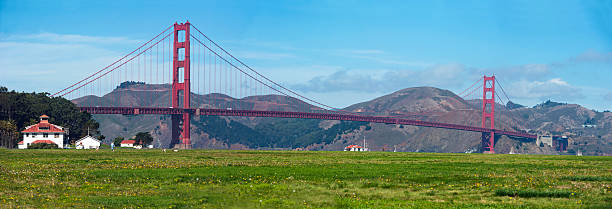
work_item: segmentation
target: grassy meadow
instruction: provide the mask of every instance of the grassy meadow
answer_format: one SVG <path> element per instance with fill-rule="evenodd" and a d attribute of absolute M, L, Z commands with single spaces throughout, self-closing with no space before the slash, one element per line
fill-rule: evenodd
<path fill-rule="evenodd" d="M 0 208 L 65 208 L 69 207 L 88 208 L 612 208 L 612 157 L 527 155 L 456 154 L 369 152 L 249 151 L 187 150 L 162 152 L 161 150 L 69 150 L 14 150 L 0 149 Z"/>

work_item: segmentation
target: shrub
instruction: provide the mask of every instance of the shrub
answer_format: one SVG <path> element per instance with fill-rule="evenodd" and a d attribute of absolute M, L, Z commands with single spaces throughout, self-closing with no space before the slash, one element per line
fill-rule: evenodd
<path fill-rule="evenodd" d="M 534 190 L 523 190 L 503 189 L 499 189 L 495 191 L 495 195 L 498 196 L 524 197 L 526 198 L 537 197 L 554 197 L 556 198 L 563 197 L 567 198 L 575 194 L 570 191 L 556 190 L 546 190 L 542 191 Z"/>
<path fill-rule="evenodd" d="M 575 181 L 612 181 L 612 176 L 566 176 L 561 179 Z"/>
<path fill-rule="evenodd" d="M 32 144 L 28 146 L 28 149 L 54 149 L 58 148 L 57 144 L 40 143 L 35 143 L 37 144 Z"/>

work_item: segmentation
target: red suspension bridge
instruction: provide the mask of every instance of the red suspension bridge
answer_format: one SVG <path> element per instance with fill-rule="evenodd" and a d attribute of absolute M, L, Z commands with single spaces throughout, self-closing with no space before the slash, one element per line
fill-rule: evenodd
<path fill-rule="evenodd" d="M 179 142 L 181 148 L 191 148 L 190 119 L 193 115 L 294 118 L 356 121 L 429 127 L 477 132 L 481 133 L 481 144 L 484 152 L 494 153 L 495 138 L 504 135 L 511 137 L 534 139 L 538 136 L 523 132 L 495 129 L 495 97 L 501 99 L 495 92 L 496 76 L 482 78 L 460 94 L 463 98 L 478 94 L 482 89 L 482 123 L 480 127 L 427 121 L 413 118 L 417 115 L 427 115 L 436 113 L 409 113 L 393 116 L 380 116 L 375 113 L 351 112 L 329 106 L 291 90 L 256 71 L 235 57 L 190 23 L 186 22 L 169 26 L 153 38 L 115 62 L 60 91 L 52 95 L 72 99 L 95 95 L 101 96 L 94 102 L 78 103 L 80 110 L 95 114 L 122 114 L 126 115 L 151 114 L 171 115 L 171 123 L 172 141 Z M 256 106 L 237 102 L 230 102 L 231 98 L 250 98 L 257 95 L 274 95 L 277 100 L 266 104 L 276 106 L 275 110 L 258 110 Z M 149 84 L 149 89 L 140 89 L 142 100 L 132 99 L 121 99 L 123 94 L 127 94 L 127 84 Z M 210 100 L 207 104 L 198 106 L 192 99 L 196 95 L 207 95 L 205 99 Z M 298 110 L 286 108 L 288 102 L 296 105 Z M 167 92 L 171 98 L 162 98 Z M 125 84 L 125 88 L 118 88 Z"/>

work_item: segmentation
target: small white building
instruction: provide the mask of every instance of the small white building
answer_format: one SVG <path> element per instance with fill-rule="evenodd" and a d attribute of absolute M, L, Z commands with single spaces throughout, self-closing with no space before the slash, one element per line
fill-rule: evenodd
<path fill-rule="evenodd" d="M 80 139 L 75 142 L 76 149 L 98 149 L 100 146 L 101 142 L 93 137 L 92 137 L 89 135 L 86 136 Z"/>
<path fill-rule="evenodd" d="M 120 147 L 131 147 L 133 148 L 135 143 L 137 142 L 134 140 L 123 140 L 122 142 L 121 140 Z"/>
<path fill-rule="evenodd" d="M 64 140 L 66 133 L 63 127 L 56 125 L 52 124 L 48 122 L 49 118 L 47 115 L 41 115 L 40 118 L 40 123 L 26 127 L 25 130 L 21 131 L 23 135 L 23 140 L 18 143 L 18 149 L 26 149 L 32 144 L 43 143 L 52 144 L 56 144 L 59 148 L 63 148 L 64 144 Z"/>
<path fill-rule="evenodd" d="M 346 147 L 345 147 L 344 151 L 365 151 L 367 150 L 362 147 L 363 146 L 356 145 L 350 145 Z"/>

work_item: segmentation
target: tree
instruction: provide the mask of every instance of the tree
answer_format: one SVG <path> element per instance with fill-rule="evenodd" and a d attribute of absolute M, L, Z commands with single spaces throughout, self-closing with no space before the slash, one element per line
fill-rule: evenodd
<path fill-rule="evenodd" d="M 58 145 L 57 144 L 41 143 L 35 143 L 37 144 L 32 144 L 28 146 L 28 149 L 57 149 L 58 147 Z"/>
<path fill-rule="evenodd" d="M 136 144 L 145 145 L 151 144 L 151 143 L 153 140 L 153 138 L 150 133 L 146 132 L 140 132 L 136 134 L 135 138 Z"/>
<path fill-rule="evenodd" d="M 20 134 L 17 130 L 17 127 L 14 120 L 0 120 L 0 147 L 13 148 L 14 148 L 17 143 L 18 139 L 19 141 Z"/>
<path fill-rule="evenodd" d="M 119 147 L 122 140 L 123 142 L 124 138 L 120 136 L 119 136 L 117 137 L 113 140 L 113 144 L 117 147 Z"/>

